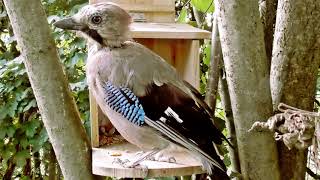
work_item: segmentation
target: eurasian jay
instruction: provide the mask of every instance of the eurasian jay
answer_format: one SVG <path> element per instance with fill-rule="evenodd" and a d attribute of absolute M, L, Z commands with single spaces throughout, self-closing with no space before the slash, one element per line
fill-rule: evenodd
<path fill-rule="evenodd" d="M 70 17 L 57 21 L 54 25 L 59 28 L 80 31 L 89 41 L 90 45 L 86 67 L 87 78 L 89 87 L 102 111 L 106 114 L 115 128 L 126 140 L 152 155 L 170 146 L 186 150 L 200 161 L 204 169 L 218 179 L 229 179 L 226 173 L 226 168 L 216 151 L 213 144 L 221 144 L 225 137 L 213 124 L 210 110 L 197 91 L 192 86 L 181 79 L 174 68 L 159 56 L 144 46 L 133 41 L 130 37 L 129 28 L 131 21 L 130 15 L 116 4 L 110 3 L 99 3 L 82 7 L 78 13 Z M 172 157 L 168 157 L 168 161 L 172 161 Z"/>

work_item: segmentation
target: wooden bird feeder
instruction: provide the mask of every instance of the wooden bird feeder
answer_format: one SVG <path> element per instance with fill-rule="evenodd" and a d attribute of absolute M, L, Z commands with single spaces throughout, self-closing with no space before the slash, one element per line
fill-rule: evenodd
<path fill-rule="evenodd" d="M 131 26 L 131 32 L 134 40 L 144 45 L 165 59 L 169 63 L 175 67 L 180 75 L 187 81 L 195 87 L 199 89 L 200 83 L 199 45 L 199 39 L 209 39 L 211 36 L 210 32 L 196 28 L 186 24 L 175 23 L 175 0 L 89 0 L 90 4 L 102 2 L 113 2 L 118 4 L 124 9 L 128 11 L 133 18 L 133 22 Z M 179 153 L 173 155 L 176 159 L 178 163 L 171 163 L 148 161 L 143 161 L 141 164 L 148 167 L 148 171 L 144 168 L 124 168 L 114 162 L 114 158 L 127 159 L 132 160 L 133 156 L 140 151 L 137 147 L 127 142 L 121 141 L 123 138 L 119 135 L 113 135 L 107 138 L 107 145 L 101 145 L 102 138 L 101 132 L 99 132 L 99 123 L 102 119 L 106 119 L 92 96 L 90 96 L 91 139 L 92 147 L 92 166 L 93 174 L 105 176 L 118 177 L 126 177 L 137 178 L 152 177 L 179 176 L 203 173 L 199 162 L 193 160 L 185 154 Z M 105 131 L 112 131 L 112 125 L 107 124 Z"/>

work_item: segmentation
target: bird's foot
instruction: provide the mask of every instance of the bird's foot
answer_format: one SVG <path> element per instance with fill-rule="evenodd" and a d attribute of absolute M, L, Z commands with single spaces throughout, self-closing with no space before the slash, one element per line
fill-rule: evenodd
<path fill-rule="evenodd" d="M 143 165 L 140 164 L 142 161 L 147 160 L 159 151 L 157 150 L 153 150 L 155 151 L 146 152 L 146 153 L 142 151 L 143 152 L 137 152 L 136 155 L 139 156 L 136 160 L 133 161 L 129 161 L 128 159 L 121 160 L 123 159 L 117 158 L 115 158 L 113 162 L 114 164 L 118 164 L 122 166 L 123 167 L 128 168 L 132 168 L 141 167 L 143 169 L 147 169 L 147 167 Z"/>
<path fill-rule="evenodd" d="M 141 156 L 145 154 L 145 152 L 143 151 L 139 151 L 134 154 L 137 156 Z"/>
<path fill-rule="evenodd" d="M 114 158 L 113 162 L 111 163 L 114 164 L 118 164 L 123 167 L 125 167 L 127 163 L 131 162 L 127 159 L 123 159 L 123 160 L 119 158 Z"/>
<path fill-rule="evenodd" d="M 161 153 L 159 153 L 154 156 L 154 161 L 165 162 L 172 163 L 176 163 L 176 159 L 172 156 L 166 156 Z"/>
<path fill-rule="evenodd" d="M 139 163 L 138 163 L 135 161 L 131 162 L 127 159 L 123 159 L 123 160 L 119 158 L 115 158 L 113 162 L 111 163 L 118 164 L 122 167 L 125 168 L 136 168 L 140 169 L 144 172 L 147 173 L 148 171 L 148 167 Z"/>

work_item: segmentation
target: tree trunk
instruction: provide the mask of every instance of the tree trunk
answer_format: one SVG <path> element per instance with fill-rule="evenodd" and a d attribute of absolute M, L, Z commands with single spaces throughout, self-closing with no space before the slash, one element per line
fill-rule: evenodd
<path fill-rule="evenodd" d="M 272 53 L 273 41 L 274 28 L 276 17 L 277 4 L 278 0 L 259 0 L 259 6 L 260 14 L 264 27 L 264 37 L 266 52 L 267 57 L 269 65 L 270 68 L 271 62 Z"/>
<path fill-rule="evenodd" d="M 254 122 L 259 121 L 266 121 L 272 114 L 272 105 L 269 81 L 269 71 L 265 48 L 263 32 L 263 27 L 259 16 L 258 1 L 250 0 L 217 0 L 215 5 L 218 16 L 218 20 L 220 37 L 229 91 L 236 130 L 241 170 L 243 179 L 278 180 L 280 175 L 279 171 L 276 145 L 272 133 L 262 132 L 257 132 L 247 133 Z"/>
<path fill-rule="evenodd" d="M 96 179 L 91 173 L 91 149 L 89 140 L 81 123 L 80 117 L 74 100 L 69 90 L 68 84 L 58 57 L 54 41 L 53 41 L 44 10 L 43 9 L 40 0 L 4 0 L 5 5 L 16 37 L 21 50 L 25 65 L 44 124 L 62 170 L 65 179 L 72 180 L 77 180 L 81 179 L 85 180 Z"/>
<path fill-rule="evenodd" d="M 238 151 L 237 142 L 237 138 L 234 124 L 234 120 L 230 99 L 227 82 L 225 78 L 223 78 L 221 74 L 219 77 L 219 94 L 221 99 L 221 103 L 223 108 L 225 112 L 226 127 L 228 131 L 228 138 L 234 147 L 233 148 L 229 146 L 228 147 L 229 155 L 231 163 L 231 171 L 241 173 L 240 166 Z"/>
<path fill-rule="evenodd" d="M 219 80 L 219 76 L 220 62 L 222 61 L 222 57 L 220 40 L 217 22 L 216 18 L 215 16 L 213 23 L 212 29 L 211 48 L 210 67 L 209 72 L 209 76 L 207 84 L 206 93 L 205 99 L 210 108 L 215 112 L 216 103 L 218 87 Z"/>
<path fill-rule="evenodd" d="M 12 178 L 12 176 L 14 172 L 16 165 L 13 161 L 13 158 L 10 158 L 7 162 L 7 166 L 8 166 L 4 174 L 3 179 L 4 180 L 11 180 Z"/>
<path fill-rule="evenodd" d="M 271 80 L 270 78 L 274 110 L 276 110 L 279 103 L 282 102 L 301 109 L 312 111 L 315 94 L 317 72 L 320 60 L 320 42 L 319 38 L 320 26 L 320 0 L 295 0 L 289 1 L 283 0 L 279 0 L 278 6 L 274 42 L 271 70 Z M 284 146 L 282 142 L 278 142 L 278 146 L 280 162 L 281 175 L 282 179 L 300 180 L 305 178 L 307 152 L 294 149 L 290 151 Z"/>
<path fill-rule="evenodd" d="M 31 163 L 31 158 L 27 158 L 26 161 L 26 163 L 23 169 L 23 175 L 31 178 L 31 174 L 32 176 L 31 171 L 32 171 L 31 166 L 32 168 Z"/>
<path fill-rule="evenodd" d="M 40 154 L 39 152 L 35 152 L 33 155 L 34 166 L 33 171 L 34 171 L 34 175 L 35 179 L 40 180 L 42 180 L 43 179 L 41 173 L 41 166 L 40 168 L 41 164 Z"/>
<path fill-rule="evenodd" d="M 58 178 L 57 173 L 56 162 L 56 158 L 54 152 L 52 148 L 51 148 L 47 151 L 48 167 L 48 180 L 57 180 Z"/>

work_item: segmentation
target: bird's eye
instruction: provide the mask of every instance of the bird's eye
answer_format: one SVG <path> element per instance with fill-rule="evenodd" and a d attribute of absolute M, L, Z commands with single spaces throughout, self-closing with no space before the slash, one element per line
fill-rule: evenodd
<path fill-rule="evenodd" d="M 100 24 L 102 20 L 101 16 L 93 16 L 91 19 L 92 23 L 96 24 Z"/>

